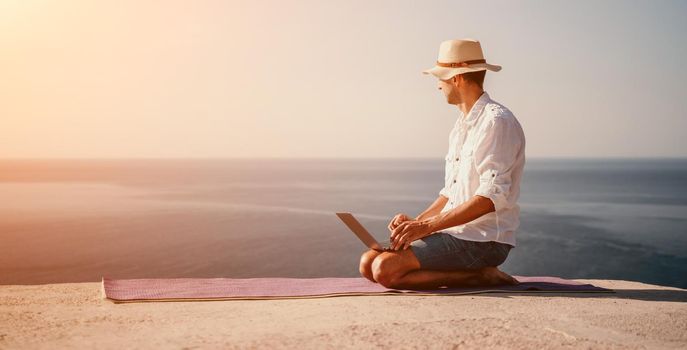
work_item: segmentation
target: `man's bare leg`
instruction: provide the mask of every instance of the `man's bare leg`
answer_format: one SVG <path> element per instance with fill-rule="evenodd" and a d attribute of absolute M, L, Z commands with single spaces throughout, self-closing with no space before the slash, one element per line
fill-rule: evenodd
<path fill-rule="evenodd" d="M 373 282 L 375 282 L 372 271 L 372 264 L 375 258 L 382 253 L 382 252 L 371 249 L 362 254 L 360 261 L 359 267 L 359 271 L 362 276 L 368 279 Z"/>
<path fill-rule="evenodd" d="M 517 280 L 494 267 L 489 267 L 477 270 L 464 270 L 444 271 L 420 269 L 420 264 L 411 249 L 390 252 L 385 252 L 378 255 L 372 263 L 373 279 L 388 288 L 409 289 L 434 289 L 444 286 L 450 287 L 467 286 L 482 286 L 504 284 L 518 284 Z"/>
<path fill-rule="evenodd" d="M 519 283 L 515 279 L 494 267 L 488 267 L 478 270 L 457 270 L 449 271 L 429 270 L 419 269 L 410 271 L 394 281 L 395 288 L 404 289 L 436 289 L 442 287 L 469 287 L 512 284 Z"/>

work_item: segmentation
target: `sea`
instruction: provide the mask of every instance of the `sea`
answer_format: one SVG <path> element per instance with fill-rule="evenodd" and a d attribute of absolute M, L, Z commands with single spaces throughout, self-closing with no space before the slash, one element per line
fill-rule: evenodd
<path fill-rule="evenodd" d="M 377 159 L 266 158 L 244 159 L 0 159 L 0 284 L 34 284 L 99 281 L 103 278 L 234 277 L 357 277 L 360 255 L 367 249 L 336 217 L 335 212 L 352 212 L 379 241 L 389 239 L 388 222 L 397 212 L 416 216 L 437 198 L 444 176 L 443 158 Z M 687 159 L 658 158 L 646 159 L 569 159 L 527 158 L 518 203 L 521 208 L 520 226 L 516 233 L 516 246 L 500 269 L 510 274 L 524 276 L 554 276 L 584 279 L 618 279 L 687 288 Z"/>

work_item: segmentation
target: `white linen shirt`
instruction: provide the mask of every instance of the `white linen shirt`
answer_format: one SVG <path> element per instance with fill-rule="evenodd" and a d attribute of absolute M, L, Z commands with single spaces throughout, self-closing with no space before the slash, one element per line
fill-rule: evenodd
<path fill-rule="evenodd" d="M 494 204 L 495 210 L 470 222 L 441 230 L 459 238 L 472 241 L 495 241 L 516 246 L 515 233 L 519 225 L 520 208 L 517 202 L 520 191 L 520 184 L 525 162 L 525 137 L 521 125 L 510 110 L 491 99 L 485 90 L 466 116 L 461 112 L 449 136 L 449 147 L 445 159 L 445 184 L 438 194 L 449 198 L 441 213 L 452 210 L 477 195 L 491 199 Z"/>

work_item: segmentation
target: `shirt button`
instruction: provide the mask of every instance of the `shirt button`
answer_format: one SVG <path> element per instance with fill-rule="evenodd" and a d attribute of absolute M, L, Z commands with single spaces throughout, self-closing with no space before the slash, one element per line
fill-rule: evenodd
<path fill-rule="evenodd" d="M 456 180 L 454 178 L 453 182 L 456 183 Z"/>
<path fill-rule="evenodd" d="M 459 158 L 457 156 L 456 161 L 459 161 Z"/>

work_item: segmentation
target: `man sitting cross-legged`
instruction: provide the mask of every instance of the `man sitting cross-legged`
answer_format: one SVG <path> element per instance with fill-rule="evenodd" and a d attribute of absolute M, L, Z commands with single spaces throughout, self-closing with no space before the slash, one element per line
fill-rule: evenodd
<path fill-rule="evenodd" d="M 410 247 L 394 251 L 380 252 L 371 249 L 362 254 L 359 267 L 361 275 L 388 288 L 403 289 L 434 289 L 442 287 L 481 286 L 517 284 L 517 280 L 497 268 L 507 257 L 510 247 L 493 242 L 476 242 L 457 239 L 446 232 L 436 232 L 411 243 Z M 488 200 L 476 198 L 465 206 L 464 213 L 475 215 L 481 211 L 482 206 L 489 207 Z M 401 226 L 395 223 L 408 217 L 399 213 L 389 225 L 395 229 Z M 423 253 L 424 264 L 420 263 L 413 250 Z M 406 220 L 405 225 L 421 226 L 420 221 L 413 222 Z M 396 248 L 403 245 L 403 240 L 398 240 L 391 246 Z M 439 205 L 446 200 L 439 198 L 434 206 Z M 455 259 L 445 263 L 446 259 Z"/>
<path fill-rule="evenodd" d="M 413 219 L 404 214 L 397 214 L 389 223 L 392 251 L 380 252 L 372 250 L 363 253 L 360 262 L 360 274 L 389 288 L 412 289 L 431 289 L 441 287 L 505 284 L 518 284 L 517 280 L 496 268 L 506 260 L 511 249 L 515 247 L 515 232 L 519 225 L 519 207 L 517 203 L 525 161 L 525 137 L 521 125 L 510 110 L 492 99 L 482 87 L 487 70 L 498 72 L 502 67 L 485 62 L 480 42 L 468 40 L 448 40 L 441 43 L 436 66 L 423 72 L 438 77 L 437 86 L 449 103 L 458 107 L 459 115 L 449 135 L 449 147 L 445 159 L 445 183 L 433 204 L 417 217 Z"/>

